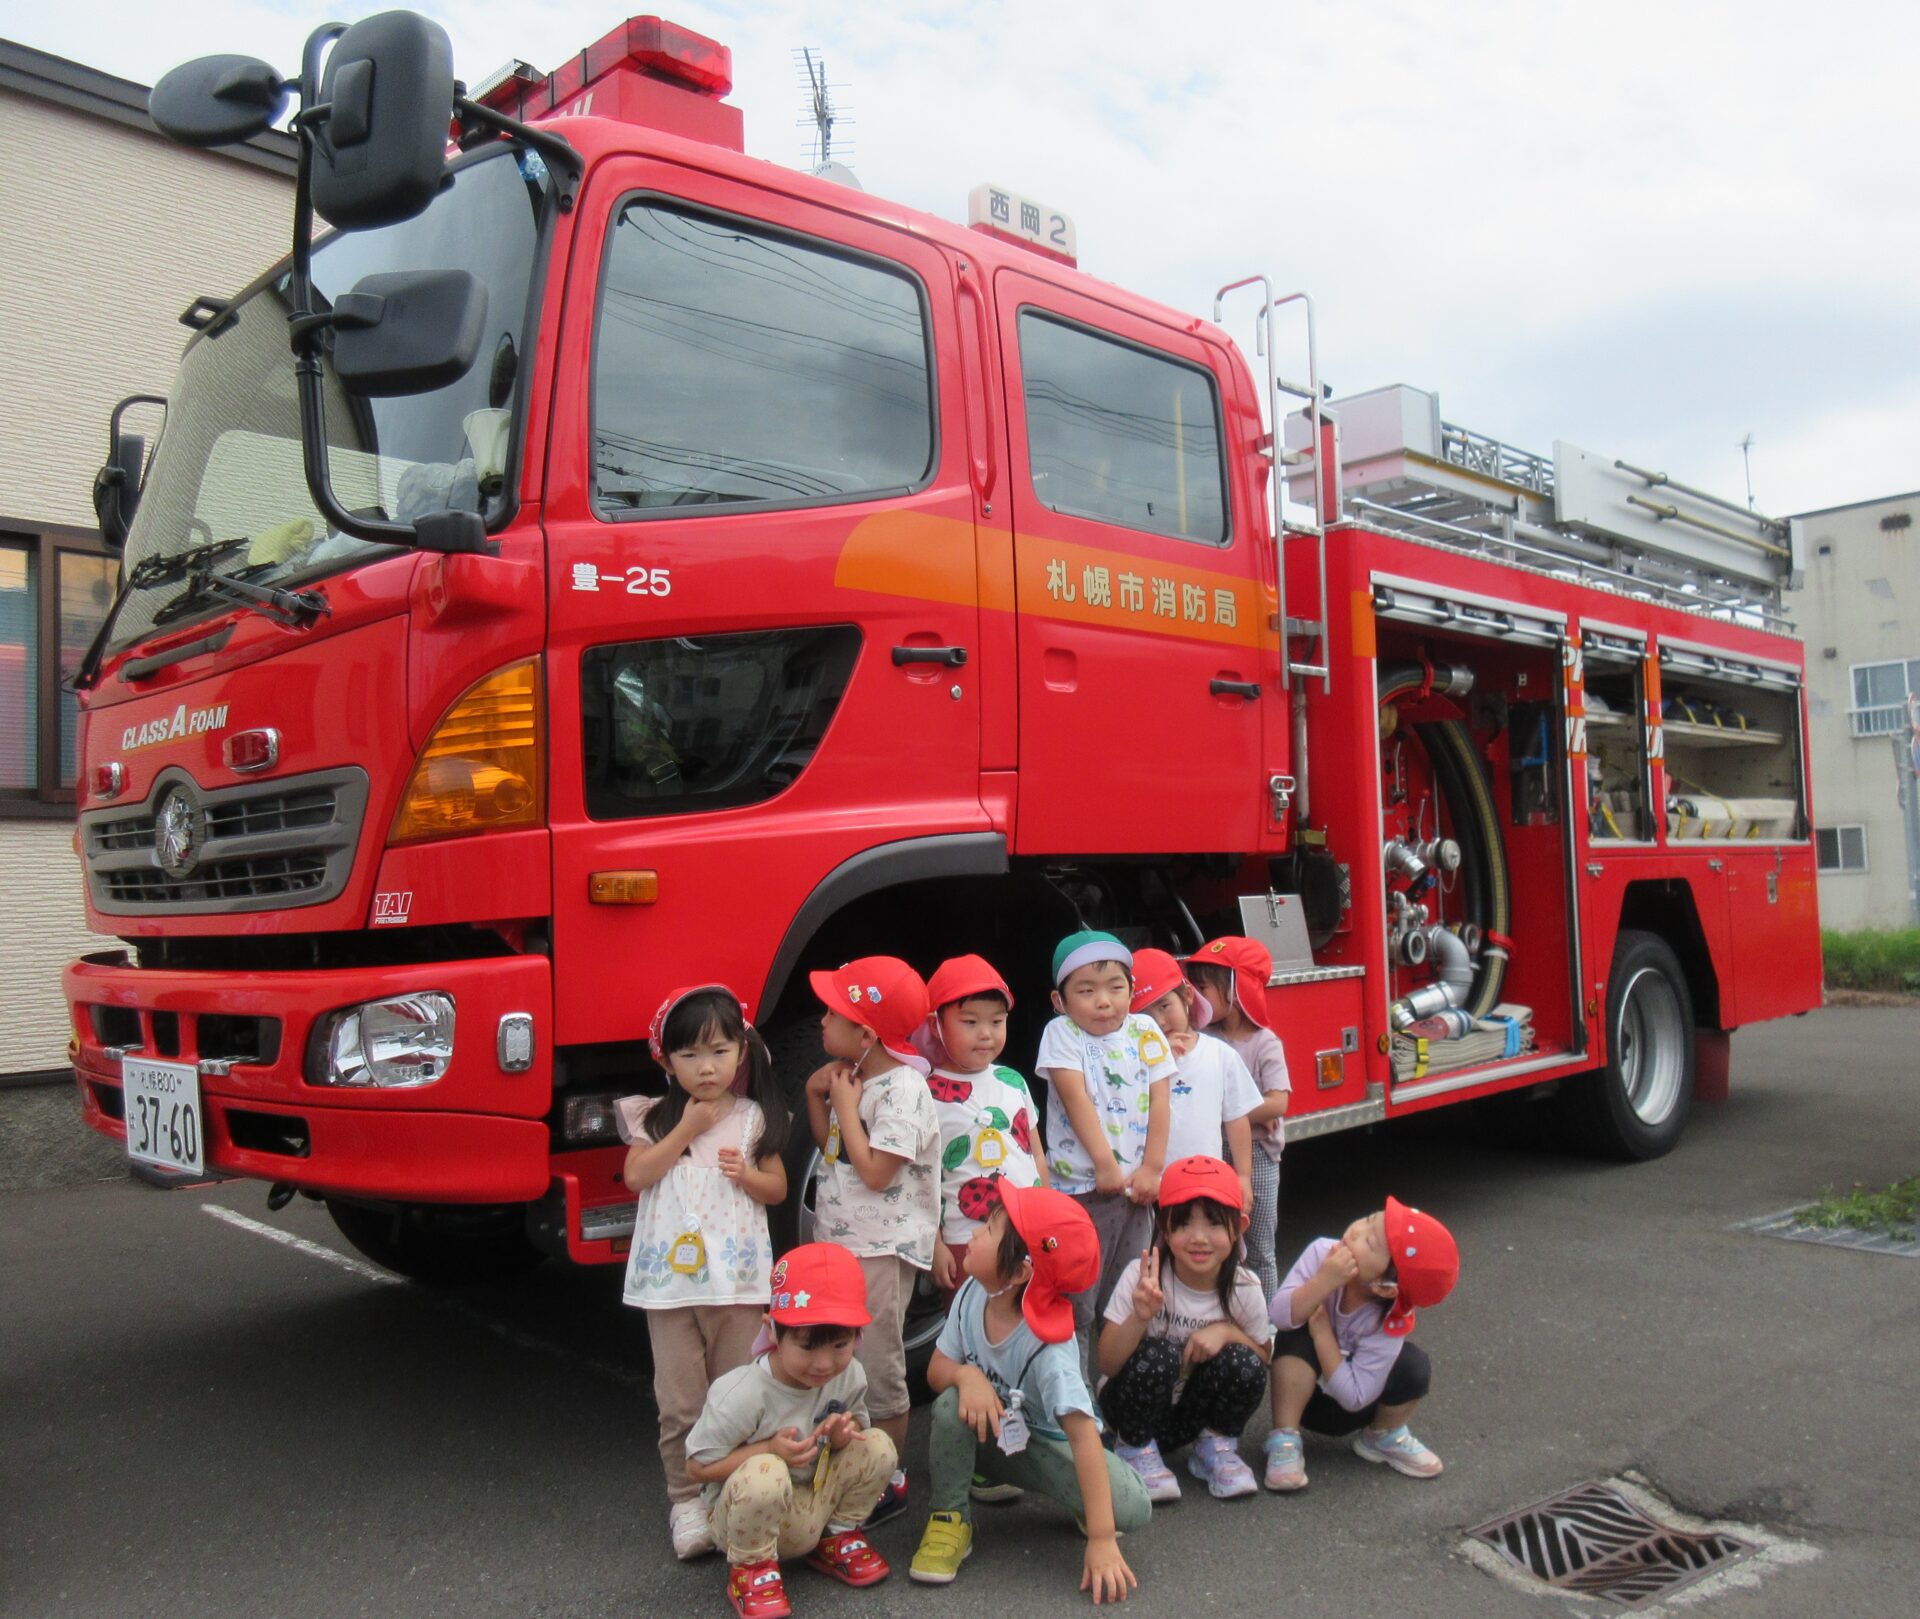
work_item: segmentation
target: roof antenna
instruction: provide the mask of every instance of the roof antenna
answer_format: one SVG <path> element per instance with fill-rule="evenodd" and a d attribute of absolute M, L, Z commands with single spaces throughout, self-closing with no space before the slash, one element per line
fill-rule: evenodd
<path fill-rule="evenodd" d="M 1750 511 L 1754 510 L 1755 505 L 1752 485 L 1750 453 L 1755 440 L 1753 434 L 1749 431 L 1740 442 L 1739 446 L 1742 450 L 1746 484 L 1747 504 Z"/>
<path fill-rule="evenodd" d="M 832 90 L 846 87 L 829 85 L 823 56 L 811 48 L 801 48 L 793 53 L 807 99 L 807 110 L 796 126 L 814 130 L 807 157 L 811 172 L 817 177 L 862 190 L 852 170 L 833 156 L 833 137 L 836 126 L 854 123 L 833 103 Z M 842 153 L 848 153 L 847 143 L 842 142 Z"/>

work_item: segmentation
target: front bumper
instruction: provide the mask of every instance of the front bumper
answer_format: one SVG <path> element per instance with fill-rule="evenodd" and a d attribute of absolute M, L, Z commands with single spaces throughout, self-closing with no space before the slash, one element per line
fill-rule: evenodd
<path fill-rule="evenodd" d="M 412 965 L 249 974 L 150 970 L 98 961 L 75 962 L 63 977 L 74 1026 L 74 1070 L 84 1115 L 91 1128 L 125 1140 L 119 1051 L 135 1047 L 150 1058 L 198 1065 L 209 1171 L 283 1181 L 311 1191 L 404 1201 L 461 1203 L 531 1201 L 549 1188 L 552 1064 L 550 963 L 541 956 Z M 456 1006 L 454 1053 L 448 1072 L 437 1083 L 416 1089 L 341 1089 L 307 1083 L 307 1045 L 320 1018 L 354 1003 L 423 990 L 451 994 Z M 533 1016 L 534 1065 L 511 1074 L 500 1067 L 495 1031 L 507 1013 Z"/>

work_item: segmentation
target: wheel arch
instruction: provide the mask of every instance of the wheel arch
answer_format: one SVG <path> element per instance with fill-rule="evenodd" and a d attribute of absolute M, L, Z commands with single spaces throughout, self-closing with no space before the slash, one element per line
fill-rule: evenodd
<path fill-rule="evenodd" d="M 1684 879 L 1642 879 L 1626 885 L 1617 929 L 1642 931 L 1663 939 L 1674 952 L 1685 977 L 1697 1028 L 1722 1029 L 1720 971 L 1702 923 L 1692 885 Z"/>

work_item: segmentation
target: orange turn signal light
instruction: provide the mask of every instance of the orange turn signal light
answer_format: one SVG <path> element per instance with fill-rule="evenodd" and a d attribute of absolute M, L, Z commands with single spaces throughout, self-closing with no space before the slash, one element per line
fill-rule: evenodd
<path fill-rule="evenodd" d="M 389 846 L 541 824 L 544 812 L 544 722 L 539 659 L 530 658 L 493 672 L 468 689 L 445 714 L 423 748 L 403 796 L 388 839 Z"/>
<path fill-rule="evenodd" d="M 1317 1081 L 1319 1088 L 1326 1089 L 1336 1088 L 1344 1082 L 1344 1053 L 1339 1050 L 1328 1050 L 1317 1053 Z"/>
<path fill-rule="evenodd" d="M 652 904 L 657 902 L 659 887 L 657 870 L 636 870 L 591 872 L 589 882 L 589 895 L 591 903 L 616 905 L 631 904 Z"/>

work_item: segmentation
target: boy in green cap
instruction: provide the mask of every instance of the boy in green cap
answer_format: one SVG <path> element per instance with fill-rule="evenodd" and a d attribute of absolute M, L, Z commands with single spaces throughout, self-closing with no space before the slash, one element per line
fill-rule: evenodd
<path fill-rule="evenodd" d="M 1075 1330 L 1084 1369 L 1089 1369 L 1094 1324 L 1124 1267 L 1150 1244 L 1154 1206 L 1169 1137 L 1171 1081 L 1178 1068 L 1164 1035 L 1150 1017 L 1132 1012 L 1132 952 L 1110 933 L 1084 929 L 1060 941 L 1053 958 L 1055 1018 L 1044 1031 L 1036 1066 L 1048 1085 L 1047 1163 L 1053 1185 L 1074 1198 L 1093 1220 L 1103 1261 L 1097 1286 L 1074 1299 Z"/>

